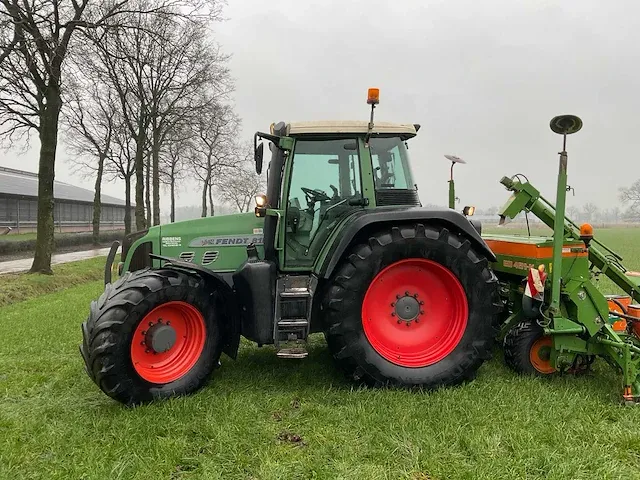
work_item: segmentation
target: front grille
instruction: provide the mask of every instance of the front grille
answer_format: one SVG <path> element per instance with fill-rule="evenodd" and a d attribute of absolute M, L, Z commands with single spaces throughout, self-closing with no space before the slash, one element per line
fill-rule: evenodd
<path fill-rule="evenodd" d="M 386 189 L 384 190 L 376 190 L 376 204 L 379 206 L 394 206 L 398 205 L 407 206 L 422 206 L 416 189 Z"/>
<path fill-rule="evenodd" d="M 182 252 L 179 256 L 180 259 L 186 262 L 192 262 L 195 255 L 195 253 L 193 252 Z"/>
<path fill-rule="evenodd" d="M 218 251 L 208 251 L 203 254 L 202 263 L 203 265 L 207 265 L 216 261 L 218 257 L 219 253 Z"/>

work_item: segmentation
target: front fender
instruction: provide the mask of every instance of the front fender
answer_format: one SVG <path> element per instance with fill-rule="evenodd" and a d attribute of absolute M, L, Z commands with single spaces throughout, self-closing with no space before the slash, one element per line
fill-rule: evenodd
<path fill-rule="evenodd" d="M 453 210 L 447 209 L 435 210 L 418 207 L 414 208 L 366 211 L 354 215 L 332 243 L 325 251 L 332 252 L 321 261 L 317 273 L 327 280 L 331 275 L 346 251 L 358 234 L 364 229 L 368 230 L 390 223 L 396 224 L 409 222 L 438 223 L 445 224 L 467 236 L 474 246 L 487 257 L 488 261 L 493 262 L 497 261 L 496 257 L 467 217 Z"/>
<path fill-rule="evenodd" d="M 224 278 L 218 274 L 202 266 L 174 258 L 155 254 L 148 255 L 154 259 L 166 262 L 161 268 L 171 268 L 185 272 L 201 276 L 211 287 L 211 292 L 218 290 L 222 296 L 222 302 L 216 305 L 223 309 L 222 315 L 226 320 L 220 324 L 223 332 L 223 352 L 233 359 L 237 357 L 240 340 L 240 312 L 234 291 Z"/>

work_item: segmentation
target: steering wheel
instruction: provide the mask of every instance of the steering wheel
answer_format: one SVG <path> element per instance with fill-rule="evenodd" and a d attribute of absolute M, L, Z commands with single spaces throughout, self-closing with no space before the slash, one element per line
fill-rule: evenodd
<path fill-rule="evenodd" d="M 305 197 L 308 205 L 312 206 L 315 202 L 320 201 L 320 202 L 325 201 L 330 201 L 331 199 L 324 191 L 317 189 L 313 190 L 305 187 L 301 187 L 301 190 L 305 193 Z"/>

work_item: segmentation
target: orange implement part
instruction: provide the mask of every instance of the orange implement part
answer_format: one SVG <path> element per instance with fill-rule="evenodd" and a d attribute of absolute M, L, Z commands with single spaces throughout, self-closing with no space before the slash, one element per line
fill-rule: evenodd
<path fill-rule="evenodd" d="M 553 254 L 553 247 L 540 247 L 534 244 L 521 242 L 486 239 L 485 242 L 495 254 L 518 257 L 522 257 L 540 259 L 552 258 Z M 563 257 L 587 257 L 589 253 L 585 250 L 573 253 L 570 248 L 577 248 L 567 245 L 563 249 Z"/>
<path fill-rule="evenodd" d="M 632 299 L 630 296 L 622 295 L 606 295 L 607 300 L 608 302 L 608 306 L 610 311 L 614 311 L 620 313 L 628 313 L 622 310 L 618 304 L 619 302 L 627 311 Z"/>
<path fill-rule="evenodd" d="M 539 372 L 543 374 L 550 374 L 556 371 L 554 367 L 552 366 L 550 358 L 550 351 L 552 347 L 552 338 L 549 336 L 542 336 L 533 343 L 530 350 L 530 360 L 533 367 Z"/>
<path fill-rule="evenodd" d="M 618 332 L 622 332 L 626 331 L 627 327 L 627 323 L 626 320 L 622 319 L 614 322 L 613 321 L 612 327 L 614 331 Z"/>
<path fill-rule="evenodd" d="M 627 312 L 630 316 L 639 318 L 639 322 L 633 321 L 632 324 L 632 329 L 636 336 L 640 339 L 640 305 L 636 304 L 627 306 Z"/>

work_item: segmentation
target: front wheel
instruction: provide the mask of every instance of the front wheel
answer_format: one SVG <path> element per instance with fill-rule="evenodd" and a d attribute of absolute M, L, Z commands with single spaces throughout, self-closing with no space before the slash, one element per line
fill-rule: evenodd
<path fill-rule="evenodd" d="M 497 280 L 489 268 L 487 259 L 472 246 L 469 240 L 445 228 L 419 224 L 411 226 L 394 227 L 387 231 L 381 231 L 370 238 L 368 243 L 355 246 L 333 275 L 323 301 L 326 340 L 335 359 L 351 378 L 373 385 L 422 386 L 428 388 L 458 384 L 473 378 L 483 361 L 490 357 L 498 323 L 499 303 Z"/>
<path fill-rule="evenodd" d="M 214 305 L 213 292 L 208 291 L 202 279 L 168 269 L 160 270 L 146 269 L 126 274 L 114 284 L 109 284 L 100 298 L 92 302 L 88 319 L 82 324 L 83 342 L 80 349 L 88 375 L 107 395 L 125 404 L 136 404 L 194 392 L 203 386 L 213 370 L 221 354 L 221 337 Z"/>

